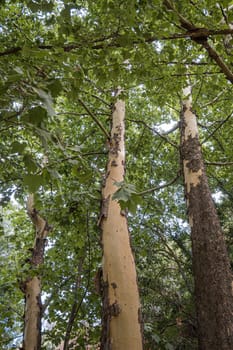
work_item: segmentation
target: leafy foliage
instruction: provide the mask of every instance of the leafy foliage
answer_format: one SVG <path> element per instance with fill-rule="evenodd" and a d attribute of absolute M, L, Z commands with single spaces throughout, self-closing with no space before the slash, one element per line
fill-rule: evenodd
<path fill-rule="evenodd" d="M 125 182 L 117 183 L 113 200 L 118 200 L 123 208 L 129 208 L 129 223 L 136 260 L 144 315 L 146 348 L 167 349 L 196 349 L 196 324 L 194 311 L 189 231 L 187 226 L 181 179 L 162 189 L 180 171 L 179 150 L 179 129 L 174 127 L 179 120 L 181 92 L 188 78 L 193 87 L 193 107 L 197 114 L 207 172 L 213 194 L 222 194 L 219 212 L 232 256 L 231 228 L 232 186 L 232 113 L 231 109 L 232 89 L 222 70 L 197 41 L 191 40 L 185 29 L 180 26 L 179 13 L 199 28 L 206 28 L 213 31 L 229 29 L 233 14 L 229 1 L 175 2 L 176 12 L 166 6 L 167 2 L 135 0 L 117 2 L 111 0 L 59 1 L 5 0 L 0 3 L 1 42 L 0 63 L 0 133 L 1 143 L 0 174 L 2 222 L 0 235 L 1 245 L 0 257 L 1 273 L 0 282 L 1 294 L 0 347 L 8 350 L 21 343 L 22 337 L 23 295 L 20 289 L 20 282 L 28 272 L 26 260 L 30 255 L 29 249 L 33 246 L 34 232 L 25 210 L 25 201 L 29 192 L 35 192 L 37 209 L 53 228 L 48 240 L 44 265 L 41 271 L 45 310 L 43 316 L 43 348 L 52 349 L 64 339 L 72 308 L 76 306 L 76 315 L 70 338 L 78 337 L 79 348 L 98 343 L 100 327 L 100 302 L 94 283 L 96 272 L 100 264 L 99 230 L 97 226 L 101 185 L 105 172 L 107 154 L 106 137 L 99 125 L 109 131 L 111 122 L 111 109 L 116 88 L 121 85 L 127 106 L 126 126 L 127 174 Z M 211 34 L 207 39 L 230 70 L 233 57 L 229 49 L 232 44 L 232 36 Z M 161 187 L 158 191 L 148 191 L 141 201 L 140 192 Z"/>
<path fill-rule="evenodd" d="M 141 199 L 139 195 L 137 194 L 136 189 L 134 184 L 127 184 L 123 181 L 121 182 L 115 182 L 115 185 L 120 188 L 114 193 L 113 197 L 112 195 L 112 200 L 117 200 L 120 204 L 120 205 L 123 210 L 127 208 L 133 213 L 136 213 L 137 205 L 141 203 Z"/>

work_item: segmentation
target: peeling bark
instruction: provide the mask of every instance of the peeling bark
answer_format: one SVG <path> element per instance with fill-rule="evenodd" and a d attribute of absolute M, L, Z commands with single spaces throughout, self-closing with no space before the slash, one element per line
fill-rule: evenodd
<path fill-rule="evenodd" d="M 40 276 L 35 276 L 31 277 L 29 271 L 29 275 L 26 280 L 21 283 L 21 288 L 25 296 L 25 304 L 24 325 L 23 346 L 23 350 L 41 350 L 41 319 L 42 315 L 41 292 L 41 283 Z M 44 249 L 46 242 L 46 238 L 48 233 L 51 229 L 48 225 L 46 221 L 39 215 L 37 211 L 34 207 L 34 199 L 32 194 L 28 197 L 27 208 L 28 214 L 32 221 L 35 227 L 36 233 L 34 244 L 32 251 L 32 256 L 30 260 L 31 268 L 34 269 L 43 263 L 44 255 Z"/>
<path fill-rule="evenodd" d="M 122 181 L 124 178 L 125 152 L 124 137 L 124 126 L 125 106 L 123 101 L 118 100 L 114 105 L 112 117 L 112 126 L 109 150 L 109 157 L 106 174 L 105 182 L 102 189 L 102 208 L 100 218 L 100 223 L 102 230 L 103 266 L 100 284 L 103 298 L 103 324 L 101 342 L 101 349 L 104 350 L 142 350 L 142 344 L 141 321 L 138 315 L 138 310 L 140 310 L 140 306 L 136 272 L 134 258 L 131 249 L 126 215 L 122 215 L 121 209 L 117 201 L 113 201 L 111 198 L 117 188 L 113 183 Z"/>
<path fill-rule="evenodd" d="M 198 132 L 196 116 L 192 110 L 191 99 L 191 94 L 183 103 L 183 108 L 181 114 L 181 157 L 183 165 L 185 187 L 185 191 L 192 242 L 193 264 L 193 268 L 195 287 L 195 297 L 198 327 L 199 350 L 228 350 L 233 349 L 233 307 L 232 284 L 232 277 L 228 255 L 224 238 L 209 187 L 207 177 L 205 172 L 201 148 L 198 136 Z"/>

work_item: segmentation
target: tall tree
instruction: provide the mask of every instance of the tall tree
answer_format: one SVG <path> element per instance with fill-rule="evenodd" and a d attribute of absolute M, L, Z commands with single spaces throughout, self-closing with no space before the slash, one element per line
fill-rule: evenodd
<path fill-rule="evenodd" d="M 181 157 L 183 165 L 186 201 L 188 210 L 189 222 L 191 229 L 193 260 L 193 269 L 195 284 L 195 294 L 198 325 L 199 348 L 202 350 L 214 349 L 229 350 L 233 348 L 233 316 L 232 275 L 226 245 L 223 234 L 209 187 L 204 165 L 198 134 L 198 130 L 196 116 L 192 110 L 191 93 L 191 88 L 184 89 L 185 98 L 183 102 L 181 117 Z"/>
<path fill-rule="evenodd" d="M 14 197 L 21 205 L 27 191 L 38 192 L 36 208 L 45 210 L 45 217 L 56 226 L 56 236 L 51 235 L 51 243 L 47 248 L 47 258 L 43 266 L 43 289 L 46 296 L 45 324 L 56 324 L 56 327 L 45 327 L 43 346 L 50 350 L 63 339 L 66 331 L 71 340 L 77 336 L 81 348 L 86 344 L 84 327 L 89 328 L 91 344 L 96 344 L 99 334 L 100 307 L 98 298 L 93 292 L 92 278 L 100 259 L 96 221 L 98 210 L 100 184 L 105 162 L 103 143 L 113 85 L 122 85 L 127 103 L 127 174 L 125 185 L 134 183 L 138 191 L 146 193 L 145 200 L 137 209 L 137 215 L 128 215 L 133 248 L 136 254 L 139 283 L 145 319 L 146 345 L 151 348 L 181 348 L 196 349 L 196 339 L 184 337 L 183 329 L 191 324 L 195 338 L 192 296 L 192 277 L 190 268 L 190 234 L 184 218 L 183 190 L 176 175 L 179 170 L 178 132 L 168 133 L 165 125 L 174 126 L 179 114 L 177 91 L 181 91 L 188 72 L 193 84 L 194 107 L 199 117 L 201 142 L 211 191 L 216 193 L 224 187 L 229 193 L 232 187 L 233 177 L 229 167 L 232 162 L 232 112 L 228 110 L 232 100 L 232 85 L 225 80 L 232 81 L 231 34 L 232 8 L 226 2 L 163 1 L 144 1 L 132 0 L 120 3 L 109 0 L 61 1 L 3 0 L 0 5 L 1 39 L 0 62 L 1 146 L 0 169 L 1 201 L 5 204 Z M 21 266 L 30 236 L 27 219 L 20 217 L 19 205 L 9 205 L 4 210 L 0 257 L 1 273 L 0 334 L 8 334 L 0 343 L 4 350 L 20 342 L 23 300 L 14 281 L 23 273 Z M 79 275 L 77 267 L 85 256 L 80 288 L 76 288 Z M 38 165 L 44 153 L 48 154 L 49 162 L 42 170 Z M 75 322 L 72 315 L 77 305 Z M 8 219 L 11 227 L 6 229 Z M 164 186 L 170 182 L 169 190 Z"/>
<path fill-rule="evenodd" d="M 29 269 L 28 274 L 25 280 L 21 284 L 21 288 L 24 293 L 25 297 L 24 331 L 23 340 L 23 350 L 29 350 L 33 349 L 40 350 L 41 348 L 41 323 L 42 313 L 41 290 L 41 277 L 38 271 L 31 272 Z M 27 207 L 28 214 L 30 217 L 35 227 L 35 238 L 34 245 L 32 249 L 32 256 L 29 260 L 32 271 L 36 269 L 43 263 L 44 257 L 44 250 L 47 236 L 50 229 L 48 225 L 47 221 L 40 216 L 35 208 L 34 203 L 34 197 L 31 193 L 28 198 Z"/>
<path fill-rule="evenodd" d="M 135 263 L 131 248 L 126 213 L 122 211 L 118 202 L 112 198 L 117 189 L 116 184 L 124 181 L 125 165 L 125 146 L 124 142 L 125 124 L 125 103 L 119 99 L 113 106 L 111 134 L 109 141 L 109 154 L 106 175 L 102 191 L 102 205 L 100 221 L 102 230 L 103 264 L 101 287 L 103 295 L 103 324 L 101 345 L 101 349 L 110 349 L 114 350 L 119 349 L 133 349 L 138 350 L 142 349 L 141 313 Z"/>

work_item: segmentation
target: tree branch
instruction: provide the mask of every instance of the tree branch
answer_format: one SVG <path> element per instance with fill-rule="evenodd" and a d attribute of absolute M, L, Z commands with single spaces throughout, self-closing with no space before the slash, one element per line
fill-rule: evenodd
<path fill-rule="evenodd" d="M 92 118 L 95 122 L 100 128 L 103 131 L 104 135 L 108 138 L 106 139 L 110 139 L 110 135 L 103 125 L 102 124 L 96 117 L 93 112 L 89 109 L 83 101 L 79 98 L 78 100 L 80 103 L 84 108 L 87 112 Z"/>
<path fill-rule="evenodd" d="M 178 145 L 172 142 L 169 138 L 165 136 L 167 134 L 165 133 L 159 133 L 158 131 L 151 127 L 142 120 L 127 119 L 127 120 L 138 124 L 142 124 L 147 128 L 163 139 L 171 145 L 177 149 L 178 149 Z M 177 127 L 173 128 L 172 128 L 170 132 L 171 132 L 177 129 Z"/>
<path fill-rule="evenodd" d="M 229 81 L 232 83 L 233 83 L 233 73 L 224 62 L 222 59 L 215 50 L 208 42 L 207 40 L 203 42 L 201 42 L 202 47 L 205 48 L 209 55 L 217 64 L 221 69 L 221 70 Z"/>
<path fill-rule="evenodd" d="M 212 58 L 217 64 L 228 80 L 233 84 L 233 73 L 224 62 L 222 58 L 218 54 L 214 48 L 208 43 L 208 37 L 211 35 L 222 34 L 226 35 L 227 34 L 232 34 L 232 29 L 228 28 L 217 31 L 208 30 L 207 28 L 199 28 L 194 25 L 185 18 L 180 13 L 176 8 L 172 0 L 164 0 L 164 4 L 168 10 L 171 10 L 178 16 L 181 26 L 188 32 L 184 33 L 194 41 L 203 47 L 208 53 L 210 58 Z"/>
<path fill-rule="evenodd" d="M 221 122 L 207 137 L 203 140 L 201 144 L 203 144 L 214 135 L 217 131 L 218 130 L 228 121 L 233 114 L 233 111 L 222 121 Z"/>
<path fill-rule="evenodd" d="M 167 135 L 173 132 L 179 128 L 180 124 L 178 121 L 172 128 L 166 131 L 162 132 L 161 136 L 162 134 L 162 136 Z"/>
<path fill-rule="evenodd" d="M 180 170 L 177 172 L 177 176 L 167 183 L 163 185 L 154 187 L 147 190 L 141 191 L 143 192 L 138 192 L 137 195 L 141 195 L 142 196 L 155 191 L 162 189 L 171 185 L 175 183 L 179 178 L 181 174 L 181 170 Z"/>
<path fill-rule="evenodd" d="M 179 17 L 183 19 L 181 24 L 184 28 L 188 30 L 186 33 L 179 33 L 167 36 L 151 35 L 144 33 L 142 38 L 136 40 L 132 40 L 132 45 L 135 45 L 146 42 L 146 43 L 150 43 L 157 40 L 161 40 L 162 41 L 179 39 L 190 38 L 195 41 L 195 40 L 199 40 L 204 37 L 233 34 L 233 29 L 229 28 L 222 29 L 218 30 L 213 30 L 205 28 L 198 28 L 193 25 L 189 22 L 183 17 L 179 13 Z M 46 50 L 56 50 L 56 48 L 63 48 L 64 52 L 68 52 L 79 49 L 89 46 L 90 49 L 97 50 L 102 49 L 108 47 L 121 47 L 121 35 L 105 38 L 100 38 L 92 42 L 83 43 L 81 44 L 73 43 L 62 46 L 64 47 L 49 45 L 45 45 L 31 46 L 37 49 Z M 23 50 L 23 47 L 16 46 L 5 50 L 0 52 L 0 57 L 18 53 Z M 107 43 L 103 41 L 106 41 L 110 39 L 113 39 Z"/>
<path fill-rule="evenodd" d="M 84 292 L 79 302 L 78 301 L 78 289 L 80 289 L 82 276 L 83 266 L 86 255 L 81 259 L 80 260 L 78 268 L 78 273 L 77 278 L 75 284 L 74 296 L 74 300 L 68 322 L 64 341 L 63 350 L 67 350 L 69 349 L 69 345 L 70 337 L 74 322 L 77 316 L 83 302 L 85 298 L 89 287 L 90 281 L 91 258 L 90 253 L 90 246 L 89 225 L 89 213 L 87 210 L 86 215 L 86 227 L 88 250 L 88 269 L 87 284 Z"/>
<path fill-rule="evenodd" d="M 75 284 L 74 293 L 74 300 L 72 305 L 70 314 L 66 329 L 64 340 L 63 350 L 68 350 L 71 333 L 75 319 L 81 305 L 81 303 L 83 301 L 83 297 L 81 300 L 81 302 L 80 302 L 78 302 L 78 292 L 80 288 L 81 284 L 81 276 L 83 268 L 83 265 L 85 257 L 83 257 L 80 261 L 78 267 L 77 276 Z"/>
<path fill-rule="evenodd" d="M 225 91 L 225 89 L 221 90 L 223 91 L 219 91 L 221 92 L 217 94 L 219 95 L 217 95 L 210 101 L 205 104 L 201 105 L 200 108 L 202 108 L 206 107 L 210 105 L 212 105 L 216 102 L 218 101 L 218 100 Z"/>
<path fill-rule="evenodd" d="M 213 162 L 205 161 L 206 166 L 207 165 L 222 166 L 232 166 L 233 164 L 233 162 Z"/>

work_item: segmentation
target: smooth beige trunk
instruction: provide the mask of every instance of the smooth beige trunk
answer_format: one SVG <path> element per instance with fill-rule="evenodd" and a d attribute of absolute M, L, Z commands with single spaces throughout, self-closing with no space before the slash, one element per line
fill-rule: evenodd
<path fill-rule="evenodd" d="M 119 100 L 115 103 L 112 118 L 112 124 L 111 137 L 109 149 L 109 157 L 105 182 L 102 192 L 102 197 L 103 201 L 101 217 L 103 255 L 103 274 L 102 278 L 104 298 L 103 307 L 103 320 L 102 349 L 115 350 L 142 350 L 142 339 L 140 315 L 140 305 L 135 264 L 131 248 L 126 215 L 121 210 L 120 206 L 117 201 L 111 199 L 112 195 L 116 192 L 117 188 L 114 183 L 124 180 L 125 155 L 124 134 L 125 128 L 124 124 L 125 110 L 125 103 Z"/>
<path fill-rule="evenodd" d="M 40 281 L 38 277 L 34 277 L 25 283 L 25 296 L 26 300 L 25 305 L 25 312 L 24 337 L 23 350 L 39 350 L 41 341 L 41 303 L 40 296 L 41 290 Z"/>

